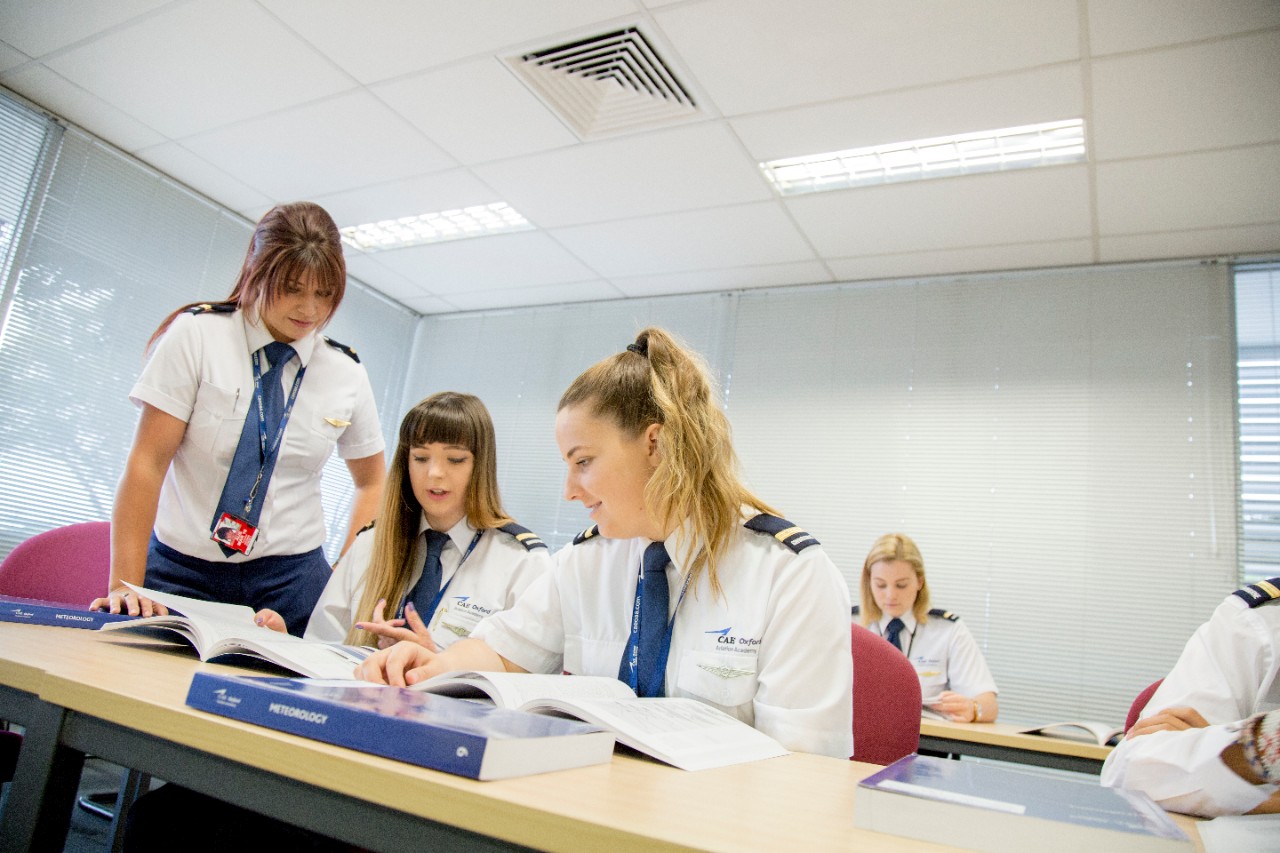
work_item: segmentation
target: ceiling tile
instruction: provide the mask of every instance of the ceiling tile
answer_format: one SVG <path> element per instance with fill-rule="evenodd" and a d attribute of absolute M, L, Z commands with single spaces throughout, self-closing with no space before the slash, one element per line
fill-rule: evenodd
<path fill-rule="evenodd" d="M 1139 261 L 1152 259 L 1259 253 L 1275 254 L 1276 247 L 1280 247 L 1280 221 L 1259 225 L 1169 232 L 1111 237 L 1102 237 L 1099 241 L 1101 262 Z"/>
<path fill-rule="evenodd" d="M 791 197 L 785 202 L 799 225 L 823 257 L 844 257 L 1088 237 L 1091 233 L 1088 174 L 1085 166 L 1063 166 L 858 188 Z"/>
<path fill-rule="evenodd" d="M 458 306 L 441 298 L 432 296 L 411 297 L 400 301 L 408 308 L 421 314 L 436 314 L 451 313 L 460 310 Z"/>
<path fill-rule="evenodd" d="M 132 151 L 161 142 L 165 138 L 160 134 L 36 62 L 0 75 L 0 82 L 33 102 L 126 151 Z"/>
<path fill-rule="evenodd" d="M 244 0 L 200 0 L 182 3 L 46 60 L 54 71 L 169 137 L 181 137 L 349 89 L 354 82 L 255 3 Z"/>
<path fill-rule="evenodd" d="M 654 10 L 653 15 L 672 44 L 725 116 L 793 106 L 1050 64 L 1079 57 L 1079 15 L 1076 0 L 1044 0 L 1034 3 L 1010 3 L 1003 0 L 973 0 L 963 3 L 933 0 L 904 3 L 893 0 L 808 0 L 801 6 L 784 7 L 773 0 L 710 0 L 706 2 Z"/>
<path fill-rule="evenodd" d="M 369 6 L 343 0 L 261 0 L 268 9 L 364 84 L 443 65 L 463 58 L 508 49 L 513 44 L 635 13 L 636 6 L 628 0 L 557 0 L 553 3 L 513 3 L 503 0 L 380 0 L 373 15 Z"/>
<path fill-rule="evenodd" d="M 834 279 L 824 263 L 814 261 L 789 263 L 644 276 L 619 276 L 611 279 L 612 284 L 626 297 L 637 297 L 706 292 L 829 282 Z"/>
<path fill-rule="evenodd" d="M 0 40 L 0 72 L 11 70 L 29 61 L 29 57 L 17 49 Z"/>
<path fill-rule="evenodd" d="M 839 281 L 858 281 L 939 275 L 968 272 L 979 272 L 1089 264 L 1094 261 L 1092 241 L 1087 239 L 1026 243 L 951 250 L 934 250 L 923 252 L 877 255 L 855 258 L 837 258 L 828 260 L 827 264 Z"/>
<path fill-rule="evenodd" d="M 1215 0 L 1209 4 L 1202 0 L 1088 0 L 1088 9 L 1090 51 L 1094 56 L 1124 51 L 1131 51 L 1217 37 L 1280 25 L 1280 4 L 1272 0 Z"/>
<path fill-rule="evenodd" d="M 471 164 L 532 153 L 576 143 L 578 138 L 503 65 L 494 58 L 481 59 L 371 87 L 372 92 L 412 123 L 459 162 Z"/>
<path fill-rule="evenodd" d="M 1188 151 L 1280 140 L 1280 40 L 1274 32 L 1097 61 L 1093 63 L 1093 135 L 1096 157 L 1101 160 Z"/>
<path fill-rule="evenodd" d="M 341 191 L 447 168 L 455 164 L 406 122 L 366 92 L 358 91 L 262 118 L 255 119 L 183 140 L 184 145 L 214 164 L 240 176 L 245 183 L 276 199 L 294 199 Z"/>
<path fill-rule="evenodd" d="M 465 169 L 453 170 L 395 180 L 338 193 L 313 196 L 313 200 L 325 207 L 342 227 L 475 205 L 482 205 L 503 201 L 496 193 Z"/>
<path fill-rule="evenodd" d="M 183 184 L 225 206 L 234 209 L 255 206 L 268 206 L 273 203 L 272 199 L 255 190 L 176 143 L 168 142 L 138 150 L 136 156 Z"/>
<path fill-rule="evenodd" d="M 731 126 L 755 158 L 760 161 L 960 133 L 987 130 L 1084 116 L 1083 87 L 1079 65 L 1074 63 L 972 81 L 928 87 L 887 95 L 876 95 L 731 119 Z"/>
<path fill-rule="evenodd" d="M 504 199 L 538 226 L 550 227 L 766 199 L 773 194 L 752 160 L 722 122 L 705 122 L 684 127 L 566 148 L 527 157 L 474 167 L 475 173 L 498 191 Z"/>
<path fill-rule="evenodd" d="M 344 257 L 349 275 L 393 299 L 404 303 L 409 299 L 423 298 L 430 295 L 429 290 L 378 263 L 375 256 L 364 255 L 344 245 Z"/>
<path fill-rule="evenodd" d="M 620 298 L 622 294 L 607 282 L 598 280 L 585 281 L 517 288 L 459 292 L 448 296 L 447 300 L 459 310 L 480 310 L 509 308 L 518 305 L 540 305 L 594 301 Z"/>
<path fill-rule="evenodd" d="M 1251 225 L 1280 222 L 1280 145 L 1268 145 L 1249 148 L 1101 164 L 1097 168 L 1097 204 L 1100 235 L 1107 236 Z"/>
<path fill-rule="evenodd" d="M 767 202 L 558 229 L 552 232 L 554 237 L 605 277 L 667 273 L 813 260 L 814 254 L 777 203 Z"/>
<path fill-rule="evenodd" d="M 0 32 L 4 33 L 4 40 L 34 58 L 74 43 L 167 4 L 171 0 L 112 0 L 106 3 L 99 0 L 7 0 L 0 4 Z"/>
<path fill-rule="evenodd" d="M 378 253 L 377 262 L 422 285 L 426 291 L 448 298 L 455 294 L 478 290 L 581 281 L 597 278 L 596 274 L 543 232 L 522 232 L 517 233 L 444 242 Z"/>

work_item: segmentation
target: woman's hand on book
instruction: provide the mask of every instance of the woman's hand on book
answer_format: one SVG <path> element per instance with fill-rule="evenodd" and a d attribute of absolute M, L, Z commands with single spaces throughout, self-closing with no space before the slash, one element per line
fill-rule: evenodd
<path fill-rule="evenodd" d="M 282 633 L 287 633 L 287 626 L 285 621 L 281 615 L 277 612 L 268 608 L 264 608 L 255 614 L 255 624 Z"/>
<path fill-rule="evenodd" d="M 155 615 L 165 615 L 169 613 L 166 607 L 141 596 L 125 585 L 112 590 L 104 597 L 95 598 L 87 608 L 92 611 L 104 611 L 115 614 L 124 613 L 131 615 L 148 617 Z"/>
<path fill-rule="evenodd" d="M 967 723 L 975 721 L 977 715 L 975 711 L 975 700 L 961 694 L 951 691 L 943 691 L 936 702 L 927 706 L 932 710 L 955 722 Z"/>
<path fill-rule="evenodd" d="M 380 649 L 386 649 L 401 641 L 415 642 L 433 652 L 439 651 L 426 625 L 411 602 L 406 603 L 404 611 L 405 619 L 384 619 L 385 599 L 380 599 L 375 608 L 370 621 L 357 622 L 355 627 L 379 636 L 378 645 Z"/>
<path fill-rule="evenodd" d="M 403 641 L 370 655 L 354 671 L 354 677 L 371 682 L 396 686 L 408 686 L 423 680 L 434 672 L 429 673 L 427 668 L 438 654 L 413 641 Z"/>
<path fill-rule="evenodd" d="M 1164 709 L 1157 713 L 1140 719 L 1126 734 L 1126 740 L 1160 731 L 1179 731 L 1194 728 L 1204 728 L 1210 724 L 1198 711 L 1190 707 L 1175 707 Z"/>

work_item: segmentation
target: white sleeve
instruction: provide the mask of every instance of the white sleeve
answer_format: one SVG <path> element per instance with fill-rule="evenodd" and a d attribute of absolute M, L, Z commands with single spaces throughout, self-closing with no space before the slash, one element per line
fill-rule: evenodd
<path fill-rule="evenodd" d="M 334 568 L 328 581 L 312 612 L 304 634 L 304 639 L 328 642 L 344 643 L 348 632 L 358 617 L 356 613 L 373 550 L 374 530 L 370 529 L 359 533 L 351 547 Z"/>
<path fill-rule="evenodd" d="M 950 690 L 969 697 L 975 697 L 987 692 L 998 693 L 996 684 L 976 640 L 963 622 L 958 620 L 954 624 L 948 651 L 947 668 L 947 679 Z"/>
<path fill-rule="evenodd" d="M 179 314 L 156 344 L 147 362 L 129 394 L 129 398 L 137 405 L 146 403 L 184 422 L 190 421 L 200 383 L 200 363 L 202 356 L 199 336 L 193 322 L 196 318 L 191 315 Z"/>
<path fill-rule="evenodd" d="M 850 604 L 847 584 L 821 547 L 802 551 L 787 568 L 785 582 L 775 584 L 768 629 L 770 639 L 759 659 L 758 686 L 753 702 L 754 727 L 779 741 L 789 749 L 847 759 L 852 755 L 852 661 L 850 627 Z"/>
<path fill-rule="evenodd" d="M 344 429 L 338 440 L 338 454 L 343 460 L 362 459 L 377 454 L 385 449 L 385 442 L 382 433 L 374 396 L 366 371 L 362 365 L 356 364 L 359 384 L 357 390 L 350 426 Z"/>
<path fill-rule="evenodd" d="M 1238 723 L 1177 731 L 1161 731 L 1122 741 L 1106 759 L 1100 780 L 1104 786 L 1144 792 L 1167 810 L 1207 817 L 1247 813 L 1280 789 L 1280 785 L 1253 785 L 1238 776 L 1222 762 L 1220 755 L 1238 736 Z"/>
<path fill-rule="evenodd" d="M 532 580 L 515 601 L 512 607 L 483 619 L 472 632 L 472 637 L 483 640 L 488 646 L 504 658 L 531 672 L 557 673 L 563 670 L 565 635 L 559 581 L 563 571 L 560 562 L 573 545 L 568 545 L 555 555 L 555 565 Z"/>

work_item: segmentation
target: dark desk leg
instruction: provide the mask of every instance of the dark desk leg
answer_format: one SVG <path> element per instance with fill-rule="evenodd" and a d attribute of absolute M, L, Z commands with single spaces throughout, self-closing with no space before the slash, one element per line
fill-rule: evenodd
<path fill-rule="evenodd" d="M 0 848 L 8 853 L 23 851 L 46 851 L 58 853 L 64 849 L 72 810 L 85 754 L 59 744 L 65 711 L 55 706 L 38 703 L 23 720 L 26 729 L 14 779 L 9 790 L 4 814 L 0 818 Z"/>

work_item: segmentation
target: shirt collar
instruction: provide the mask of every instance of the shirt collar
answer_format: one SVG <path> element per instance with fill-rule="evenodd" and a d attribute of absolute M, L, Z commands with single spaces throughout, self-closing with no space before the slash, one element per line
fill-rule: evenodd
<path fill-rule="evenodd" d="M 264 324 L 259 321 L 251 320 L 248 312 L 238 310 L 245 332 L 247 350 L 250 355 L 275 340 Z M 302 338 L 289 343 L 297 354 L 300 364 L 305 367 L 313 354 L 317 335 L 314 331 Z"/>
<path fill-rule="evenodd" d="M 907 610 L 900 618 L 904 624 L 905 629 L 909 634 L 914 634 L 917 625 L 917 621 L 912 610 Z M 887 627 L 892 618 L 886 614 L 882 614 L 882 618 L 879 622 L 880 631 L 882 636 L 887 632 Z"/>
<path fill-rule="evenodd" d="M 460 552 L 465 552 L 475 535 L 477 529 L 470 525 L 465 514 L 461 520 L 446 532 L 450 540 Z M 424 512 L 420 516 L 419 536 L 423 535 L 430 527 Z"/>

